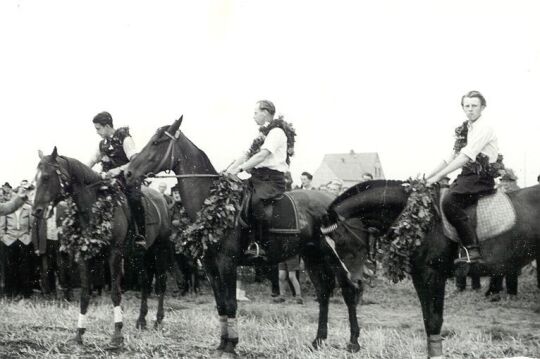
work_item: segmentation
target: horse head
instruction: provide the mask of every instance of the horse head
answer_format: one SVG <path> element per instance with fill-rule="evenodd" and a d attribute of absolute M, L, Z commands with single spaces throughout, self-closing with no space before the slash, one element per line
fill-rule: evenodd
<path fill-rule="evenodd" d="M 63 189 L 68 184 L 69 175 L 61 163 L 63 161 L 59 155 L 56 146 L 50 155 L 46 156 L 39 150 L 40 161 L 37 167 L 36 182 L 36 189 L 34 201 L 33 212 L 36 217 L 46 216 L 50 204 L 54 205 L 61 200 Z"/>
<path fill-rule="evenodd" d="M 180 127 L 183 120 L 183 115 L 171 125 L 159 128 L 146 145 L 136 156 L 130 160 L 130 164 L 125 174 L 127 184 L 132 185 L 148 175 L 149 174 L 156 174 L 165 170 L 172 170 L 171 165 L 174 148 L 181 134 Z"/>

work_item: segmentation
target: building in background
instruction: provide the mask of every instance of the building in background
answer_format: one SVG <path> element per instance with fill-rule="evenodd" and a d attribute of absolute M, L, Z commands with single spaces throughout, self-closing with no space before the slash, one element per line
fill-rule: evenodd
<path fill-rule="evenodd" d="M 312 184 L 316 187 L 329 182 L 333 180 L 338 179 L 342 181 L 344 187 L 349 187 L 357 183 L 362 181 L 362 175 L 367 172 L 372 174 L 374 179 L 384 179 L 384 174 L 378 153 L 374 152 L 364 153 L 355 153 L 352 149 L 349 153 L 331 154 L 326 154 L 317 170 L 313 173 L 313 180 Z"/>

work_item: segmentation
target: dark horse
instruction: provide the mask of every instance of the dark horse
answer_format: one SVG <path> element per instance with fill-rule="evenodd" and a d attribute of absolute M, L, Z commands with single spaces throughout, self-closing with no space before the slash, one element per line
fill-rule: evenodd
<path fill-rule="evenodd" d="M 267 253 L 268 263 L 277 263 L 299 253 L 304 258 L 305 264 L 317 292 L 320 310 L 319 317 L 319 325 L 314 345 L 319 345 L 321 341 L 327 337 L 327 323 L 329 296 L 335 285 L 335 279 L 337 275 L 348 310 L 351 332 L 348 348 L 354 351 L 359 350 L 358 338 L 359 330 L 356 314 L 356 308 L 360 295 L 360 285 L 354 280 L 354 276 L 348 276 L 332 259 L 331 247 L 325 245 L 324 238 L 320 232 L 320 219 L 325 213 L 332 199 L 329 194 L 317 191 L 297 190 L 288 193 L 298 208 L 300 227 L 300 234 L 280 234 L 278 239 L 272 234 L 265 248 Z M 191 219 L 195 219 L 209 193 L 210 188 L 217 174 L 205 153 L 193 144 L 179 129 L 182 117 L 171 125 L 160 128 L 150 141 L 130 164 L 126 174 L 127 183 L 134 183 L 150 173 L 156 173 L 166 170 L 173 170 L 178 178 L 178 185 L 185 209 Z M 236 273 L 237 265 L 244 265 L 242 259 L 248 243 L 242 234 L 243 230 L 238 226 L 221 237 L 220 244 L 207 249 L 203 262 L 214 292 L 221 328 L 221 340 L 216 354 L 226 356 L 236 356 L 235 347 L 238 342 L 236 319 L 237 306 L 236 297 Z M 360 268 L 359 260 L 364 257 L 353 248 L 348 248 L 350 253 L 344 260 L 349 268 Z M 362 232 L 358 235 L 363 239 L 366 233 Z M 364 248 L 359 241 L 358 248 Z M 343 249 L 339 247 L 338 252 Z"/>
<path fill-rule="evenodd" d="M 454 260 L 457 256 L 458 245 L 443 234 L 442 220 L 437 215 L 430 229 L 426 234 L 421 245 L 417 247 L 410 257 L 412 281 L 420 299 L 427 338 L 428 357 L 433 358 L 442 358 L 441 328 L 443 321 L 444 298 L 446 281 L 454 269 Z M 532 187 L 519 190 L 508 194 L 516 211 L 516 223 L 511 230 L 481 242 L 481 251 L 486 262 L 484 269 L 476 268 L 480 271 L 488 270 L 490 274 L 505 274 L 517 266 L 522 267 L 534 259 L 540 260 L 540 184 Z M 330 223 L 341 218 L 360 218 L 365 225 L 375 227 L 382 233 L 387 233 L 394 222 L 405 207 L 409 196 L 403 187 L 404 182 L 378 180 L 363 183 L 352 187 L 336 199 L 329 209 Z"/>
<path fill-rule="evenodd" d="M 96 202 L 100 188 L 104 183 L 98 174 L 78 160 L 58 155 L 56 146 L 51 155 L 42 157 L 38 167 L 36 193 L 34 203 L 34 214 L 39 222 L 46 217 L 50 205 L 55 205 L 61 200 L 68 196 L 72 197 L 77 209 L 77 213 L 81 227 L 87 226 L 92 216 L 91 206 Z M 170 246 L 168 240 L 170 233 L 168 212 L 164 197 L 154 190 L 147 189 L 143 192 L 155 207 L 158 219 L 154 221 L 157 225 L 149 226 L 147 233 L 147 247 L 142 274 L 143 281 L 140 313 L 137 323 L 137 327 L 145 327 L 146 323 L 145 317 L 147 313 L 147 299 L 152 277 L 155 273 L 156 279 L 156 291 L 159 296 L 159 300 L 156 324 L 160 324 L 164 316 L 163 302 L 166 285 L 166 272 Z M 115 329 L 111 342 L 111 348 L 120 347 L 123 343 L 122 329 L 121 290 L 120 284 L 122 273 L 122 259 L 124 245 L 128 235 L 131 216 L 124 194 L 121 194 L 121 205 L 115 207 L 113 215 L 112 232 L 108 261 L 111 275 L 111 296 L 114 307 L 114 317 Z M 89 260 L 85 260 L 81 257 L 79 261 L 81 284 L 80 310 L 77 333 L 75 339 L 77 343 L 82 344 L 82 337 L 85 331 L 86 315 L 90 297 L 90 275 Z"/>

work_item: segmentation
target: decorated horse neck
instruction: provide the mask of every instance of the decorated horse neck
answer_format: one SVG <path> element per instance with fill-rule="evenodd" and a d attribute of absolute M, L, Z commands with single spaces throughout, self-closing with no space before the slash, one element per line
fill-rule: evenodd
<path fill-rule="evenodd" d="M 336 198 L 330 206 L 328 212 L 327 224 L 336 223 L 342 219 L 357 218 L 361 218 L 367 227 L 375 227 L 382 233 L 386 233 L 390 227 L 406 205 L 409 194 L 404 189 L 404 182 L 399 181 L 377 180 L 360 183 L 352 187 Z"/>

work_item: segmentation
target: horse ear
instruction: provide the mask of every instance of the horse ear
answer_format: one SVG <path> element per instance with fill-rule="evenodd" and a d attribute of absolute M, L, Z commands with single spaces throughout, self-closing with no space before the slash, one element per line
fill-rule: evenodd
<path fill-rule="evenodd" d="M 167 131 L 167 132 L 171 134 L 175 134 L 178 131 L 181 124 L 183 120 L 183 115 L 171 125 Z"/>
<path fill-rule="evenodd" d="M 51 158 L 54 162 L 55 161 L 58 155 L 57 147 L 55 146 L 52 153 L 51 154 Z"/>
<path fill-rule="evenodd" d="M 38 150 L 38 155 L 41 161 L 42 158 L 43 160 L 44 155 L 42 150 Z"/>

